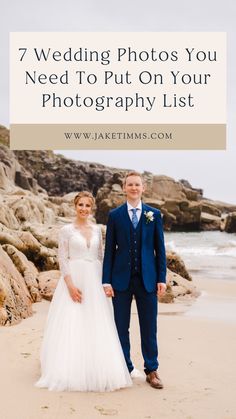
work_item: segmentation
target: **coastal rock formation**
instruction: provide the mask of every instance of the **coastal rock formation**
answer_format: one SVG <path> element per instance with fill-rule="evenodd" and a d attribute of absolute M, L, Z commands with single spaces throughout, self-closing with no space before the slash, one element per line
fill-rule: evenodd
<path fill-rule="evenodd" d="M 4 251 L 0 245 L 0 258 L 1 262 L 0 267 L 0 325 L 6 325 L 15 324 L 19 322 L 20 320 L 29 316 L 32 314 L 32 299 L 26 285 L 24 279 L 17 269 L 12 261 L 5 251 Z"/>
<path fill-rule="evenodd" d="M 208 210 L 204 209 L 205 212 L 208 212 L 212 214 L 217 215 L 217 213 L 213 213 L 212 210 L 208 209 L 211 207 L 211 208 L 213 207 L 219 210 L 220 212 L 220 214 L 228 214 L 236 211 L 236 205 L 230 204 L 223 202 L 219 201 L 215 201 L 204 198 L 201 201 L 202 204 L 207 204 Z"/>
<path fill-rule="evenodd" d="M 87 163 L 68 159 L 61 155 L 54 154 L 53 151 L 15 151 L 15 155 L 20 163 L 26 170 L 30 172 L 32 177 L 36 179 L 38 183 L 42 188 L 47 190 L 48 194 L 52 196 L 62 196 L 71 192 L 83 190 L 88 190 L 96 194 L 99 188 L 103 186 L 109 179 L 115 169 L 110 169 L 100 164 L 92 163 Z"/>
<path fill-rule="evenodd" d="M 28 231 L 16 230 L 11 230 L 4 226 L 0 224 L 0 244 L 8 244 L 13 246 L 21 252 L 39 268 L 37 269 L 44 270 L 54 269 L 58 266 L 57 261 L 56 249 L 51 249 L 43 245 L 34 237 L 32 233 Z"/>
<path fill-rule="evenodd" d="M 201 230 L 207 231 L 207 230 L 211 231 L 216 230 L 220 230 L 221 226 L 221 217 L 214 215 L 209 213 L 201 212 Z"/>
<path fill-rule="evenodd" d="M 33 302 L 39 302 L 42 298 L 39 291 L 38 276 L 39 275 L 38 271 L 33 263 L 27 259 L 25 255 L 13 246 L 8 244 L 2 246 L 3 250 L 8 254 L 15 266 L 18 271 L 22 276 L 28 289 Z"/>
<path fill-rule="evenodd" d="M 175 201 L 171 199 L 166 199 L 163 208 L 163 221 L 165 230 L 182 231 L 199 231 L 200 229 L 201 211 L 201 207 L 199 203 L 194 201 L 180 200 L 182 201 Z M 173 216 L 170 219 L 170 213 Z"/>
<path fill-rule="evenodd" d="M 120 205 L 125 202 L 125 197 L 124 193 L 122 189 L 122 175 L 118 173 L 115 173 L 103 187 L 99 189 L 96 198 L 96 219 L 98 223 L 105 224 L 107 223 L 108 214 L 110 210 Z"/>
<path fill-rule="evenodd" d="M 8 201 L 4 196 L 0 195 L 0 223 L 10 229 L 15 229 L 19 228 L 20 225 L 15 216 L 14 213 L 10 207 L 9 209 Z"/>
<path fill-rule="evenodd" d="M 203 189 L 199 188 L 193 188 L 191 184 L 187 180 L 183 179 L 180 179 L 179 181 L 188 191 L 192 191 L 197 194 L 197 198 L 200 199 L 201 199 L 202 196 L 203 198 Z"/>
<path fill-rule="evenodd" d="M 188 280 L 184 278 L 176 273 L 171 271 L 168 268 L 167 273 L 167 288 L 166 292 L 162 297 L 158 297 L 159 302 L 166 303 L 173 303 L 176 299 L 191 298 L 196 297 L 200 294 L 199 293 L 194 285 Z"/>
<path fill-rule="evenodd" d="M 201 212 L 213 215 L 217 217 L 221 217 L 222 210 L 216 206 L 213 202 L 210 202 L 206 200 L 201 200 Z"/>
<path fill-rule="evenodd" d="M 224 230 L 229 233 L 236 233 L 236 211 L 229 214 L 228 215 L 225 220 Z"/>
<path fill-rule="evenodd" d="M 56 270 L 48 270 L 50 271 L 42 272 L 40 273 L 38 278 L 40 295 L 45 299 L 51 301 L 54 292 L 57 284 L 60 277 L 60 271 Z"/>
<path fill-rule="evenodd" d="M 188 272 L 184 263 L 184 262 L 179 255 L 178 255 L 174 252 L 167 252 L 166 256 L 167 262 L 167 268 L 174 273 L 175 273 L 189 281 L 192 281 L 192 278 Z"/>
<path fill-rule="evenodd" d="M 9 148 L 10 143 L 9 139 L 10 141 L 9 134 L 9 130 L 5 127 L 2 125 L 0 125 L 0 144 L 1 144 Z"/>
<path fill-rule="evenodd" d="M 5 190 L 4 191 L 9 193 L 16 190 L 18 186 L 19 187 L 25 190 L 30 190 L 35 193 L 39 192 L 43 192 L 43 190 L 38 184 L 36 180 L 27 169 L 22 166 L 18 160 L 14 152 L 10 150 L 8 145 L 9 141 L 9 131 L 0 125 L 0 127 L 0 185 L 0 189 Z"/>
<path fill-rule="evenodd" d="M 150 195 L 151 193 L 153 197 L 163 200 L 169 199 L 179 201 L 189 200 L 192 201 L 197 201 L 200 196 L 198 190 L 192 188 L 189 183 L 187 188 L 183 183 L 175 181 L 173 178 L 167 176 L 161 175 L 156 175 L 149 174 L 150 179 L 148 183 L 147 181 L 147 186 L 146 190 L 145 195 Z"/>

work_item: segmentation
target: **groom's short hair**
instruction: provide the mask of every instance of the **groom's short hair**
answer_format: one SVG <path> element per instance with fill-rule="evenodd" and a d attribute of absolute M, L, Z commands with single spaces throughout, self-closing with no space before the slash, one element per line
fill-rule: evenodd
<path fill-rule="evenodd" d="M 141 173 L 137 171 L 131 171 L 127 172 L 123 180 L 123 185 L 127 184 L 126 183 L 127 178 L 131 176 L 137 176 L 141 178 L 142 182 L 143 183 L 144 183 L 144 179 Z"/>

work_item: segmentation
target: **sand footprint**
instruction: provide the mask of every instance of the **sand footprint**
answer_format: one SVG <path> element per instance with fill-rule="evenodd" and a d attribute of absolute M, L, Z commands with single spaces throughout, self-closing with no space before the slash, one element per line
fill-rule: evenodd
<path fill-rule="evenodd" d="M 23 357 L 26 358 L 27 358 L 32 354 L 28 352 L 21 352 L 21 355 L 25 356 Z"/>
<path fill-rule="evenodd" d="M 99 411 L 101 415 L 113 416 L 118 414 L 118 411 L 115 409 L 108 409 L 101 406 L 95 406 L 95 409 Z"/>

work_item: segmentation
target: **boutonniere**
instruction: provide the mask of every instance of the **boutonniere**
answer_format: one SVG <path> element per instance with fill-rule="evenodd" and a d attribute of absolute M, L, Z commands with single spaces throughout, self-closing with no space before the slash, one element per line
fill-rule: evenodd
<path fill-rule="evenodd" d="M 146 224 L 147 224 L 154 221 L 154 212 L 152 211 L 144 211 L 144 214 L 146 218 Z"/>

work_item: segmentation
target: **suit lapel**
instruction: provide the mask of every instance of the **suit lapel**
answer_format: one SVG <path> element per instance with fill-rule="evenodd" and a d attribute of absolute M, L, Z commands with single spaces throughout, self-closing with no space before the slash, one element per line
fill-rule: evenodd
<path fill-rule="evenodd" d="M 130 223 L 131 223 L 128 212 L 127 206 L 126 202 L 120 209 L 120 221 L 122 225 L 124 228 L 128 243 L 130 246 Z"/>
<path fill-rule="evenodd" d="M 142 236 L 142 246 L 145 242 L 147 231 L 148 229 L 147 228 L 146 221 L 144 213 L 146 210 L 147 212 L 147 208 L 145 204 L 142 204 L 142 211 L 141 220 Z"/>

